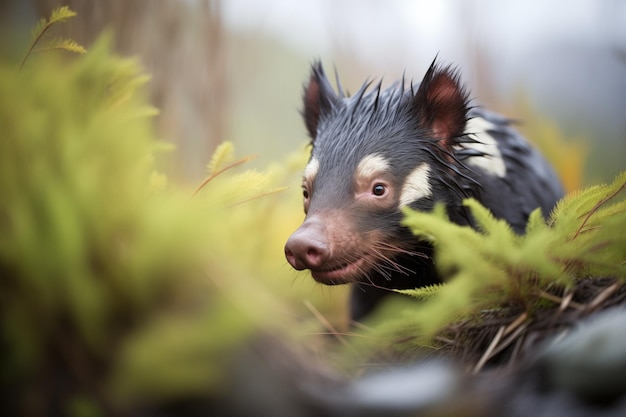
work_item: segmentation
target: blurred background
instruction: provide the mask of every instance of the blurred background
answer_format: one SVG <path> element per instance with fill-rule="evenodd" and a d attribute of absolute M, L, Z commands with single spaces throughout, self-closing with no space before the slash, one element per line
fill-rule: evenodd
<path fill-rule="evenodd" d="M 441 62 L 457 64 L 476 102 L 520 120 L 520 128 L 554 160 L 558 160 L 569 189 L 611 179 L 626 165 L 626 3 L 618 0 L 559 0 L 553 1 L 447 0 L 443 1 L 269 0 L 169 0 L 111 0 L 104 2 L 85 0 L 8 0 L 0 5 L 5 33 L 18 33 L 24 37 L 39 17 L 46 16 L 58 5 L 68 5 L 79 14 L 62 29 L 87 48 L 102 31 L 110 27 L 115 34 L 117 48 L 121 54 L 137 56 L 152 78 L 151 89 L 153 103 L 162 111 L 157 121 L 160 135 L 179 148 L 169 175 L 196 184 L 206 173 L 205 165 L 219 141 L 232 140 L 240 153 L 258 155 L 255 165 L 264 166 L 304 147 L 308 141 L 299 114 L 301 90 L 312 60 L 321 58 L 330 74 L 335 66 L 347 90 L 355 92 L 367 77 L 383 78 L 388 85 L 403 74 L 418 81 L 436 55 Z"/>

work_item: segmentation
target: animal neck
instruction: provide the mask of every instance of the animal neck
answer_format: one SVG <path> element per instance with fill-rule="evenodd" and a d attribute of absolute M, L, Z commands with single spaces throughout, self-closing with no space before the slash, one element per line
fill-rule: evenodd
<path fill-rule="evenodd" d="M 427 246 L 419 249 L 426 256 L 404 255 L 398 258 L 397 262 L 404 267 L 400 270 L 394 270 L 385 275 L 378 273 L 372 275 L 367 283 L 359 283 L 351 284 L 350 303 L 351 308 L 350 315 L 352 321 L 358 321 L 372 312 L 382 301 L 390 296 L 400 296 L 395 290 L 413 289 L 440 283 L 440 279 L 436 272 L 432 259 L 433 247 Z"/>

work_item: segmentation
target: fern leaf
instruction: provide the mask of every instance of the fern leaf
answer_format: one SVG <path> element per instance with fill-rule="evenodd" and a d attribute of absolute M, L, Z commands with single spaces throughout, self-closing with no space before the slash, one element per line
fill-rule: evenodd
<path fill-rule="evenodd" d="M 546 223 L 544 219 L 540 208 L 536 208 L 533 212 L 532 211 L 529 217 L 528 222 L 526 229 L 526 235 L 536 233 L 541 230 L 545 230 L 547 227 Z"/>
<path fill-rule="evenodd" d="M 51 26 L 57 23 L 63 22 L 77 15 L 76 13 L 67 6 L 61 6 L 53 10 L 48 21 L 44 18 L 40 19 L 31 33 L 32 38 L 31 43 L 20 64 L 19 69 L 21 70 L 29 56 L 35 51 L 35 47 L 44 36 Z M 61 40 L 57 47 L 51 48 L 45 48 L 41 50 L 58 49 L 63 49 L 74 52 L 85 53 L 85 48 L 74 41 L 68 40 Z"/>
<path fill-rule="evenodd" d="M 76 16 L 76 13 L 67 6 L 62 6 L 53 10 L 50 17 L 49 22 L 50 25 L 56 23 L 62 22 L 72 17 Z"/>
<path fill-rule="evenodd" d="M 563 221 L 563 219 L 576 219 L 587 215 L 594 210 L 595 213 L 594 207 L 599 203 L 605 204 L 602 200 L 606 199 L 609 201 L 619 194 L 626 186 L 626 171 L 618 175 L 614 181 L 610 184 L 597 185 L 578 192 L 572 193 L 568 195 L 558 203 L 551 217 L 550 223 L 556 223 L 556 220 Z"/>
<path fill-rule="evenodd" d="M 410 296 L 415 298 L 419 300 L 425 300 L 440 294 L 444 284 L 437 284 L 428 286 L 409 290 L 396 290 L 396 292 Z"/>
<path fill-rule="evenodd" d="M 231 163 L 234 159 L 234 144 L 229 141 L 225 141 L 220 144 L 215 150 L 207 167 L 208 175 L 212 176 L 226 165 Z"/>
<path fill-rule="evenodd" d="M 430 213 L 425 213 L 406 208 L 403 209 L 404 218 L 402 224 L 412 230 L 412 233 L 436 245 L 438 234 L 434 231 L 440 227 L 446 227 L 446 225 L 450 224 L 444 204 L 436 204 L 432 212 Z M 433 217 L 438 220 L 430 222 Z"/>
<path fill-rule="evenodd" d="M 255 158 L 252 156 L 247 156 L 229 164 L 222 168 L 217 170 L 212 174 L 207 177 L 196 189 L 192 194 L 192 198 L 203 188 L 211 181 L 216 177 L 221 174 L 231 169 L 248 162 Z"/>
<path fill-rule="evenodd" d="M 45 18 L 41 18 L 33 28 L 31 31 L 31 40 L 34 41 L 42 36 L 45 31 L 47 30 L 48 20 Z"/>
<path fill-rule="evenodd" d="M 581 205 L 579 209 L 583 209 L 578 212 L 574 212 L 580 220 L 580 225 L 570 239 L 576 239 L 585 228 L 593 225 L 598 219 L 602 219 L 602 214 L 610 214 L 615 207 L 611 205 L 607 206 L 607 203 L 612 200 L 626 188 L 626 172 L 622 172 L 611 184 L 593 187 L 592 192 L 587 193 L 583 192 L 579 198 L 585 203 Z M 624 204 L 617 203 L 617 212 L 621 211 Z"/>
<path fill-rule="evenodd" d="M 490 210 L 485 207 L 476 200 L 474 199 L 467 199 L 462 203 L 471 210 L 473 217 L 477 223 L 479 229 L 484 233 L 489 235 L 501 233 L 509 236 L 513 236 L 513 231 L 506 221 L 494 217 Z"/>
<path fill-rule="evenodd" d="M 606 206 L 607 203 L 612 200 L 626 188 L 626 171 L 616 178 L 614 182 L 606 187 L 606 196 L 596 203 L 586 215 L 579 230 L 582 229 L 592 216 L 596 214 L 596 217 L 602 217 L 607 214 L 623 211 L 624 202 Z"/>
<path fill-rule="evenodd" d="M 62 38 L 54 38 L 43 45 L 33 50 L 32 52 L 40 52 L 54 50 L 63 50 L 76 53 L 82 54 L 86 53 L 86 49 L 75 41 L 70 39 Z"/>

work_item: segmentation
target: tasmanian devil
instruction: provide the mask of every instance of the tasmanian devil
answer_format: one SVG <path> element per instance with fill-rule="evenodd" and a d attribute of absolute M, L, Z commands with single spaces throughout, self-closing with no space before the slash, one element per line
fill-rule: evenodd
<path fill-rule="evenodd" d="M 351 283 L 350 313 L 353 320 L 364 318 L 392 289 L 410 289 L 441 282 L 432 261 L 433 249 L 401 225 L 403 206 L 429 212 L 437 201 L 445 204 L 450 220 L 461 225 L 474 226 L 474 221 L 461 203 L 465 198 L 473 197 L 490 209 L 495 216 L 506 220 L 517 233 L 523 233 L 530 213 L 539 206 L 545 217 L 564 193 L 558 178 L 544 158 L 517 133 L 506 118 L 470 104 L 467 92 L 461 84 L 456 70 L 433 62 L 419 85 L 402 81 L 383 90 L 380 83 L 371 89 L 368 81 L 352 96 L 345 94 L 338 79 L 335 92 L 324 72 L 320 62 L 312 64 L 310 77 L 304 88 L 302 113 L 312 146 L 310 159 L 304 171 L 303 189 L 305 220 L 286 242 L 285 253 L 288 262 L 297 270 L 309 269 L 315 281 L 330 285 Z"/>

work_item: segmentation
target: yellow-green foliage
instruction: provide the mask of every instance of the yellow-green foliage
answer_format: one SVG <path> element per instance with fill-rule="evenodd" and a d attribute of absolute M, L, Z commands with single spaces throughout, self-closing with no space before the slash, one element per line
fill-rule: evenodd
<path fill-rule="evenodd" d="M 241 170 L 248 158 L 238 159 L 230 142 L 220 146 L 208 165 L 208 178 L 195 189 L 169 183 L 156 166 L 172 149 L 156 139 L 152 119 L 158 112 L 147 103 L 145 84 L 148 80 L 133 59 L 121 59 L 110 52 L 110 40 L 104 36 L 84 55 L 73 57 L 52 53 L 29 55 L 50 25 L 74 15 L 64 7 L 42 22 L 22 63 L 0 56 L 0 294 L 2 355 L 0 359 L 0 390 L 12 393 L 10 408 L 17 414 L 26 410 L 44 413 L 53 405 L 71 413 L 98 413 L 105 398 L 108 406 L 124 408 L 140 402 L 154 403 L 199 394 L 206 395 L 229 381 L 223 377 L 232 354 L 252 330 L 287 330 L 293 315 L 309 314 L 301 300 L 310 298 L 319 306 L 337 304 L 304 276 L 300 277 L 285 262 L 282 245 L 303 218 L 299 192 L 300 170 L 306 160 L 305 150 L 260 172 Z"/>
<path fill-rule="evenodd" d="M 63 50 L 76 53 L 85 53 L 86 51 L 84 47 L 80 45 L 72 39 L 58 38 L 51 38 L 47 37 L 48 30 L 54 25 L 65 21 L 75 16 L 77 14 L 66 6 L 62 6 L 53 10 L 49 19 L 42 18 L 33 29 L 31 35 L 31 43 L 20 64 L 21 69 L 31 54 L 38 52 L 57 50 Z"/>
<path fill-rule="evenodd" d="M 239 326 L 219 324 L 228 318 L 209 314 L 216 306 L 209 302 L 209 277 L 216 273 L 206 261 L 211 242 L 211 227 L 187 206 L 182 196 L 160 194 L 151 187 L 154 182 L 154 154 L 160 145 L 155 141 L 150 119 L 144 116 L 154 112 L 146 103 L 140 88 L 145 81 L 134 62 L 111 57 L 107 41 L 102 41 L 85 57 L 68 64 L 45 58 L 35 66 L 26 65 L 19 74 L 14 63 L 3 62 L 0 68 L 0 124 L 3 130 L 0 145 L 0 226 L 2 230 L 0 253 L 3 357 L 2 364 L 3 381 L 21 381 L 27 391 L 43 396 L 49 382 L 34 378 L 44 369 L 53 369 L 51 379 L 66 374 L 79 386 L 90 384 L 80 378 L 115 381 L 115 394 L 122 396 L 136 390 L 159 393 L 190 389 L 191 384 L 205 383 L 215 377 L 216 362 L 211 356 L 222 342 L 230 339 L 226 331 L 218 338 L 205 330 L 218 326 L 240 330 Z M 141 368 L 139 358 L 151 358 L 162 364 Z M 155 328 L 163 329 L 156 345 L 151 331 Z M 86 375 L 71 370 L 84 365 Z M 195 301 L 197 312 L 184 306 Z M 170 371 L 170 378 L 152 378 Z M 192 353 L 196 359 L 189 364 Z"/>
<path fill-rule="evenodd" d="M 273 294 L 280 287 L 291 290 L 295 277 L 282 255 L 283 242 L 302 217 L 297 197 L 272 194 L 304 164 L 304 151 L 287 166 L 271 167 L 264 173 L 248 171 L 237 174 L 227 170 L 216 179 L 215 174 L 229 165 L 233 152 L 232 145 L 223 145 L 211 162 L 211 181 L 197 191 L 169 184 L 155 166 L 168 147 L 156 139 L 151 118 L 157 112 L 146 102 L 145 77 L 134 60 L 117 58 L 110 51 L 110 41 L 103 37 L 86 55 L 63 61 L 55 53 L 38 55 L 37 65 L 23 65 L 0 57 L 0 280 L 0 338 L 4 350 L 0 361 L 0 390 L 12 393 L 12 408 L 23 411 L 34 404 L 44 410 L 54 402 L 70 409 L 98 408 L 102 397 L 120 406 L 137 401 L 163 400 L 210 391 L 223 383 L 222 372 L 238 342 L 254 328 L 285 324 L 290 308 Z M 293 200 L 293 205 L 283 205 L 283 199 Z M 311 294 L 311 286 L 298 294 Z"/>
<path fill-rule="evenodd" d="M 496 308 L 506 305 L 516 305 L 530 314 L 545 301 L 538 295 L 540 290 L 555 285 L 571 288 L 580 277 L 615 277 L 626 281 L 626 198 L 620 198 L 620 193 L 626 186 L 626 171 L 611 184 L 597 186 L 566 196 L 556 207 L 546 224 L 538 209 L 531 214 L 525 236 L 516 235 L 505 221 L 495 219 L 490 212 L 476 201 L 471 199 L 464 202 L 479 226 L 477 230 L 449 222 L 442 206 L 438 206 L 431 214 L 407 209 L 404 223 L 418 236 L 432 243 L 436 249 L 435 260 L 438 269 L 447 279 L 447 283 L 428 292 L 423 289 L 402 291 L 425 301 L 405 306 L 390 319 L 379 325 L 377 331 L 383 333 L 382 340 L 397 340 L 399 334 L 417 345 L 427 344 L 436 333 L 451 323 L 473 316 L 477 318 L 482 310 Z"/>

